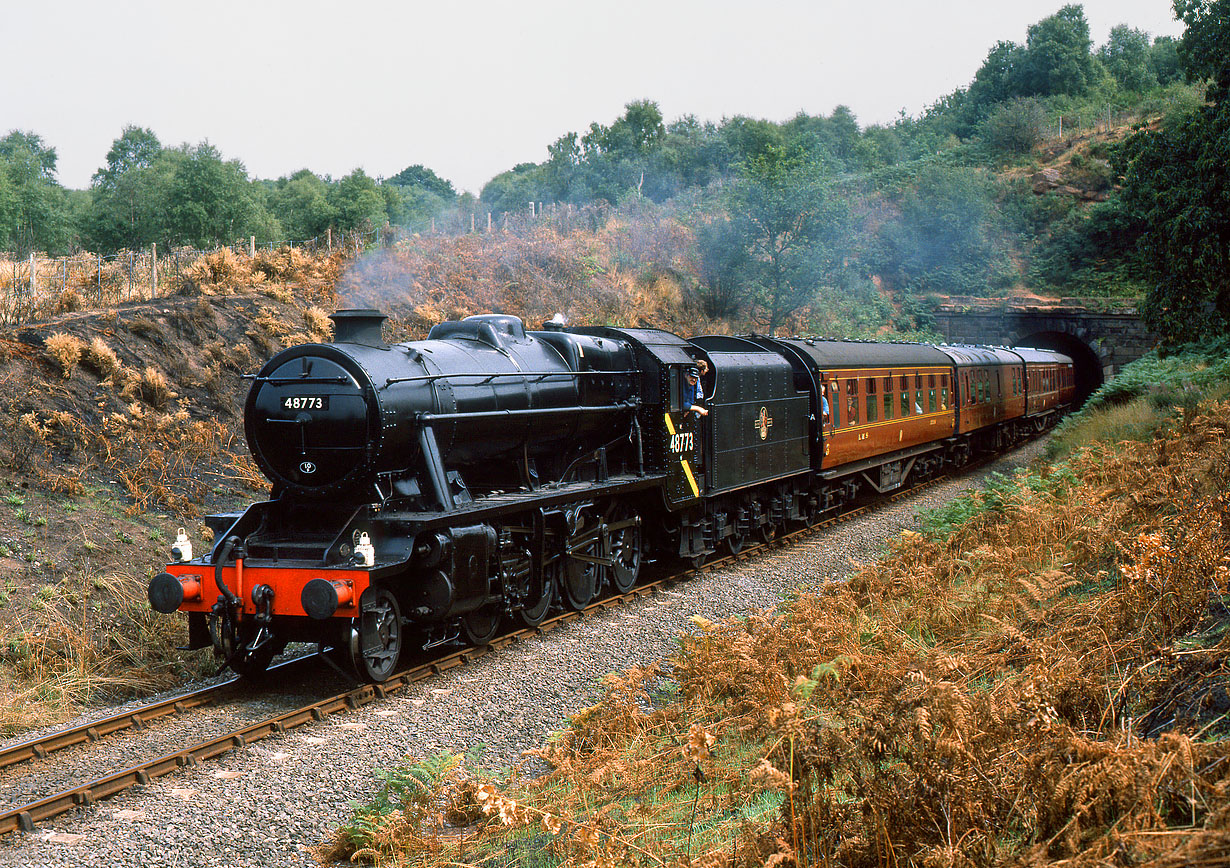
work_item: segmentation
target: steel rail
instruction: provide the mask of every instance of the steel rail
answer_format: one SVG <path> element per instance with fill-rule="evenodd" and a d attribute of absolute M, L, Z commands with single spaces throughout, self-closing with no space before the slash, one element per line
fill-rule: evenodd
<path fill-rule="evenodd" d="M 0 749 L 0 770 L 37 759 L 42 759 L 57 751 L 80 744 L 100 741 L 104 738 L 130 729 L 140 731 L 151 722 L 176 715 L 213 702 L 225 691 L 241 683 L 241 678 L 233 677 L 222 682 L 145 705 L 111 716 L 86 722 L 71 728 L 50 732 L 32 739 Z M 276 664 L 270 671 L 303 665 L 303 661 L 315 655 L 308 655 Z"/>

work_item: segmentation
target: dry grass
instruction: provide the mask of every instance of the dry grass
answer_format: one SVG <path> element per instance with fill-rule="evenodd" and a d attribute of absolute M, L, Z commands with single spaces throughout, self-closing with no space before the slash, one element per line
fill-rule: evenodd
<path fill-rule="evenodd" d="M 183 273 L 183 281 L 179 291 L 186 294 L 227 295 L 255 289 L 286 304 L 296 297 L 324 301 L 331 298 L 332 288 L 345 261 L 345 255 L 341 252 L 331 255 L 311 253 L 295 248 L 284 247 L 273 251 L 258 251 L 254 258 L 223 248 L 197 258 Z"/>
<path fill-rule="evenodd" d="M 152 366 L 147 366 L 142 373 L 140 381 L 140 394 L 147 403 L 157 411 L 165 411 L 171 402 L 177 395 L 172 391 L 166 378 L 162 373 Z"/>
<path fill-rule="evenodd" d="M 101 379 L 115 381 L 122 369 L 122 365 L 116 353 L 107 344 L 101 336 L 95 336 L 83 353 L 82 359 L 84 363 L 98 374 Z"/>
<path fill-rule="evenodd" d="M 46 355 L 53 361 L 60 366 L 63 378 L 67 379 L 71 377 L 82 357 L 85 343 L 78 337 L 60 332 L 56 332 L 46 338 L 44 344 Z"/>
<path fill-rule="evenodd" d="M 1219 403 L 1181 419 L 1151 443 L 1092 446 L 1072 458 L 1066 468 L 1028 477 L 988 495 L 988 507 L 949 535 L 904 534 L 883 562 L 821 592 L 802 596 L 783 611 L 720 624 L 699 622 L 666 678 L 652 667 L 609 679 L 606 696 L 541 752 L 554 769 L 543 779 L 494 787 L 476 780 L 486 819 L 458 828 L 441 814 L 411 827 L 396 821 L 396 804 L 364 814 L 340 838 L 335 857 L 365 846 L 364 860 L 525 864 L 929 866 L 1224 864 L 1230 829 L 1230 483 L 1230 404 Z M 461 800 L 465 787 L 445 781 L 441 805 Z"/>
<path fill-rule="evenodd" d="M 304 320 L 310 340 L 318 342 L 327 342 L 332 339 L 333 325 L 328 313 L 319 307 L 313 306 L 304 310 Z"/>
<path fill-rule="evenodd" d="M 45 586 L 48 592 L 35 611 L 25 616 L 27 623 L 14 628 L 0 628 L 0 682 L 10 699 L 0 707 L 0 737 L 32 727 L 57 723 L 80 708 L 82 703 L 103 696 L 127 695 L 176 684 L 186 673 L 184 656 L 171 650 L 181 640 L 185 629 L 180 620 L 153 613 L 145 596 L 146 582 L 131 574 L 87 575 L 72 593 L 57 586 Z"/>

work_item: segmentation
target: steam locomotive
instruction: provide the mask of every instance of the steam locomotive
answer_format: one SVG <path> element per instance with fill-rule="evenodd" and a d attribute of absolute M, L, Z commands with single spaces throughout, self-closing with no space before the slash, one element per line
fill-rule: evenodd
<path fill-rule="evenodd" d="M 745 336 L 680 337 L 657 329 L 545 326 L 530 332 L 516 316 L 484 315 L 436 325 L 424 341 L 387 344 L 377 310 L 345 310 L 334 313 L 335 340 L 290 347 L 269 360 L 254 378 L 243 413 L 250 454 L 273 485 L 268 498 L 240 512 L 208 517 L 214 545 L 201 557 L 182 534 L 168 566 L 148 586 L 149 603 L 160 613 L 188 612 L 190 648 L 210 647 L 240 674 L 259 674 L 289 641 L 320 643 L 345 655 L 361 678 L 376 682 L 392 674 L 402 651 L 456 641 L 486 644 L 505 620 L 535 627 L 557 608 L 582 609 L 603 593 L 631 589 L 648 557 L 700 561 L 721 548 L 736 553 L 750 538 L 768 539 L 792 522 L 811 522 L 864 494 L 887 492 L 983 453 L 1001 450 L 1052 425 L 1074 400 L 1073 360 L 1047 350 Z M 702 361 L 705 415 L 692 411 L 687 373 Z"/>

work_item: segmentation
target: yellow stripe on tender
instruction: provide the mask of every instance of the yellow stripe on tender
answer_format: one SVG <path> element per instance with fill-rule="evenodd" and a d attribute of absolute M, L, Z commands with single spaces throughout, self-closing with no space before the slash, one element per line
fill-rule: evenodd
<path fill-rule="evenodd" d="M 699 497 L 699 488 L 689 463 L 686 459 L 681 459 L 681 464 L 692 491 L 694 497 Z"/>
<path fill-rule="evenodd" d="M 671 418 L 669 413 L 664 414 L 666 427 L 670 436 L 675 436 L 676 432 Z"/>

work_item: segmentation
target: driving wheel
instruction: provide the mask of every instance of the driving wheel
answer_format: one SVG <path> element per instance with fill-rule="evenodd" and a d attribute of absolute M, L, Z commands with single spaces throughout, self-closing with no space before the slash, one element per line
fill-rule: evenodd
<path fill-rule="evenodd" d="M 588 525 L 579 524 L 576 533 L 570 538 L 561 583 L 562 600 L 573 610 L 583 610 L 597 595 L 604 577 L 603 573 L 601 543 L 597 523 L 591 519 Z"/>
<path fill-rule="evenodd" d="M 608 542 L 609 556 L 612 562 L 610 573 L 612 586 L 617 593 L 627 593 L 635 584 L 639 576 L 642 554 L 642 535 L 639 517 L 629 507 L 620 507 L 615 510 L 613 520 L 608 523 Z"/>

